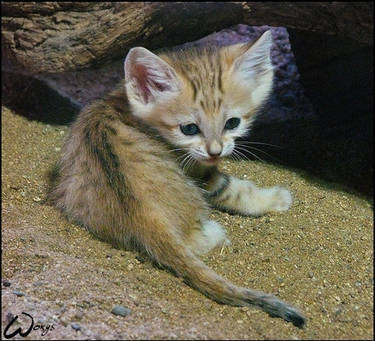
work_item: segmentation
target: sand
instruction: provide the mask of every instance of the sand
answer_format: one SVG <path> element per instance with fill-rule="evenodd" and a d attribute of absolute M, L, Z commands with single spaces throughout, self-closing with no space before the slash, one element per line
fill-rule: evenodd
<path fill-rule="evenodd" d="M 42 337 L 42 329 L 33 330 L 25 339 L 161 339 L 373 339 L 373 208 L 371 200 L 341 187 L 292 168 L 264 162 L 223 160 L 221 170 L 245 179 L 251 179 L 260 186 L 283 185 L 292 191 L 295 200 L 289 211 L 256 218 L 236 216 L 213 211 L 212 216 L 226 228 L 232 244 L 221 252 L 215 251 L 204 257 L 205 262 L 219 273 L 237 284 L 272 293 L 300 308 L 308 318 L 305 329 L 299 329 L 281 319 L 273 318 L 258 309 L 234 307 L 217 304 L 191 288 L 165 270 L 159 269 L 134 252 L 116 249 L 97 239 L 81 228 L 70 223 L 54 208 L 44 204 L 47 190 L 47 173 L 58 157 L 68 127 L 29 120 L 3 107 L 2 118 L 2 334 L 8 322 L 17 314 L 21 323 L 13 325 L 12 331 L 19 325 L 25 330 L 30 324 L 30 318 L 20 315 L 23 311 L 33 316 L 35 325 L 54 326 Z M 112 315 L 111 310 L 117 304 L 131 309 L 131 314 L 125 317 Z"/>

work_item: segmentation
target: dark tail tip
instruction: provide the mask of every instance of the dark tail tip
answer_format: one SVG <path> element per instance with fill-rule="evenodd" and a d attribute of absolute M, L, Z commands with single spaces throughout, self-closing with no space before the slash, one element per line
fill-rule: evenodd
<path fill-rule="evenodd" d="M 304 327 L 306 323 L 306 319 L 300 311 L 287 303 L 280 300 L 276 297 L 274 295 L 268 294 L 253 290 L 245 289 L 245 295 L 248 297 L 245 300 L 246 303 L 256 305 L 273 317 L 278 317 L 283 319 L 288 322 L 292 322 L 296 326 L 300 328 Z"/>
<path fill-rule="evenodd" d="M 306 319 L 305 318 L 301 313 L 294 309 L 288 309 L 288 311 L 286 311 L 284 316 L 283 316 L 286 321 L 291 322 L 297 327 L 302 328 L 304 327 L 306 323 Z"/>

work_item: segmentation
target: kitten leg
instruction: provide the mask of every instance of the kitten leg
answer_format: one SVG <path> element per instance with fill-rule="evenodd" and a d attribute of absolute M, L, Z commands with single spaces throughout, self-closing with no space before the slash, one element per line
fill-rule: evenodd
<path fill-rule="evenodd" d="M 259 188 L 253 183 L 247 180 L 243 180 L 217 172 L 210 183 L 209 187 L 208 202 L 219 209 L 239 213 L 245 215 L 250 215 L 257 216 L 262 215 L 268 212 L 277 211 L 284 211 L 289 209 L 292 203 L 292 194 L 286 189 L 278 186 L 267 188 Z"/>
<path fill-rule="evenodd" d="M 192 249 L 194 253 L 198 255 L 202 255 L 217 247 L 222 247 L 231 244 L 229 240 L 226 236 L 226 232 L 220 224 L 214 221 L 210 220 L 202 221 L 201 230 L 195 230 L 191 235 L 188 242 Z"/>

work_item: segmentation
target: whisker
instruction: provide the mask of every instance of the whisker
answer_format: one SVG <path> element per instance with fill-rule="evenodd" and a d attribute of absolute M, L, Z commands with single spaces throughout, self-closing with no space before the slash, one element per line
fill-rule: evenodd
<path fill-rule="evenodd" d="M 186 171 L 187 172 L 193 167 L 196 161 L 196 160 L 193 156 L 191 159 L 191 162 L 190 162 Z"/>
<path fill-rule="evenodd" d="M 277 158 L 262 150 L 251 146 L 247 146 L 250 148 L 258 151 L 263 153 L 272 159 L 276 161 L 281 162 L 281 160 Z"/>
<path fill-rule="evenodd" d="M 186 171 L 186 174 L 190 169 L 191 168 L 192 168 L 196 161 L 197 160 L 193 157 L 191 159 L 190 165 L 189 163 L 187 170 Z"/>
<path fill-rule="evenodd" d="M 185 173 L 188 171 L 185 171 L 185 167 L 186 169 L 190 168 L 188 166 L 191 161 L 192 157 L 190 153 L 189 152 L 187 159 L 187 160 L 184 166 L 183 167 L 183 173 L 187 174 Z"/>
<path fill-rule="evenodd" d="M 247 155 L 238 150 L 237 151 L 237 152 L 240 156 L 246 160 L 251 161 Z"/>
<path fill-rule="evenodd" d="M 185 164 L 184 165 L 183 169 L 183 173 L 186 173 L 185 169 L 189 168 L 188 167 L 189 162 L 190 164 L 191 159 L 191 155 L 189 154 Z"/>
<path fill-rule="evenodd" d="M 236 144 L 245 145 L 254 144 L 270 146 L 277 148 L 284 148 L 284 147 L 272 144 L 260 142 L 250 141 L 236 141 Z"/>
<path fill-rule="evenodd" d="M 246 152 L 250 152 L 249 148 L 250 149 L 256 150 L 260 152 L 261 152 L 266 155 L 272 159 L 276 161 L 281 162 L 281 160 L 260 149 L 252 146 L 246 146 L 246 148 L 245 148 L 242 146 L 236 146 L 237 148 Z"/>
<path fill-rule="evenodd" d="M 237 155 L 238 159 L 238 161 L 240 161 L 244 159 L 250 161 L 252 161 L 249 158 L 238 150 L 233 150 L 233 152 Z"/>
<path fill-rule="evenodd" d="M 248 150 L 245 150 L 248 152 L 259 160 L 263 162 L 265 162 L 264 160 L 259 157 L 255 154 Z M 237 153 L 246 159 L 250 161 L 252 161 L 249 158 L 237 149 L 237 151 L 236 149 Z"/>
<path fill-rule="evenodd" d="M 186 149 L 177 148 L 179 149 L 174 149 L 163 151 L 164 154 L 172 154 L 179 151 L 183 151 Z"/>
<path fill-rule="evenodd" d="M 231 158 L 235 161 L 238 161 L 238 159 L 236 155 L 234 149 L 231 154 L 228 156 Z"/>
<path fill-rule="evenodd" d="M 182 156 L 184 156 L 183 160 L 180 162 L 180 166 L 183 168 L 185 163 L 186 163 L 190 156 L 190 154 L 188 153 L 186 153 Z"/>
<path fill-rule="evenodd" d="M 183 158 L 190 153 L 186 152 L 185 153 L 181 155 L 176 158 L 177 161 L 182 158 Z"/>
<path fill-rule="evenodd" d="M 252 149 L 263 152 L 264 153 L 271 157 L 269 154 L 259 149 L 254 147 L 248 146 L 245 148 L 241 146 L 237 146 L 235 147 L 239 150 L 241 150 L 245 152 L 249 152 L 249 148 Z"/>
<path fill-rule="evenodd" d="M 177 149 L 173 149 L 169 150 L 172 152 L 177 151 L 188 151 L 188 148 L 175 148 Z"/>
<path fill-rule="evenodd" d="M 241 161 L 241 159 L 238 155 L 235 148 L 234 148 L 231 154 L 229 155 L 233 160 L 237 161 Z"/>
<path fill-rule="evenodd" d="M 248 152 L 262 162 L 266 162 L 265 161 L 254 153 L 253 153 L 250 151 L 248 151 Z"/>

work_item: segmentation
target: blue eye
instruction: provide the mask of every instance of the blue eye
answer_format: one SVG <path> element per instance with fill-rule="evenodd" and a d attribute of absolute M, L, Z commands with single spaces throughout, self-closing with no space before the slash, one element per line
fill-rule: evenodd
<path fill-rule="evenodd" d="M 241 120 L 239 119 L 241 118 L 237 118 L 233 117 L 233 118 L 228 119 L 226 123 L 225 122 L 225 126 L 224 129 L 231 130 L 239 126 Z"/>
<path fill-rule="evenodd" d="M 180 125 L 180 128 L 183 134 L 188 135 L 195 135 L 199 133 L 200 132 L 199 127 L 195 124 L 190 124 L 186 125 Z"/>

